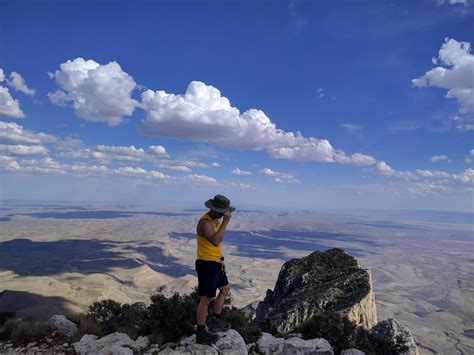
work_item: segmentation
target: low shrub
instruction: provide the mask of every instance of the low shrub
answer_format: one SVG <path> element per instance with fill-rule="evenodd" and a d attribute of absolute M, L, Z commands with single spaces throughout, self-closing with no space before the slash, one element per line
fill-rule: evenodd
<path fill-rule="evenodd" d="M 375 338 L 367 329 L 358 326 L 348 319 L 347 315 L 337 312 L 324 312 L 315 315 L 311 318 L 297 327 L 296 331 L 302 333 L 304 339 L 323 338 L 327 340 L 331 345 L 335 354 L 340 354 L 343 349 L 356 348 L 364 352 L 368 355 L 384 354 L 385 355 L 395 355 L 403 353 L 409 349 L 407 347 L 396 344 L 391 344 Z"/>
<path fill-rule="evenodd" d="M 16 312 L 12 311 L 0 311 L 0 326 L 3 326 L 4 324 L 7 320 L 15 317 Z"/>
<path fill-rule="evenodd" d="M 79 341 L 81 337 L 87 334 L 91 334 L 96 335 L 100 337 L 105 335 L 104 331 L 100 324 L 94 319 L 86 314 L 79 313 L 75 313 L 67 316 L 68 319 L 77 325 L 78 329 L 78 333 L 74 336 L 73 341 Z"/>
<path fill-rule="evenodd" d="M 342 350 L 355 347 L 354 337 L 357 326 L 345 316 L 336 312 L 326 312 L 322 313 L 319 313 L 297 327 L 297 331 L 303 335 L 304 339 L 323 338 L 327 340 L 333 347 L 333 349 L 336 354 L 341 352 Z"/>
<path fill-rule="evenodd" d="M 148 309 L 145 303 L 140 302 L 132 304 L 121 304 L 111 299 L 93 303 L 89 308 L 89 311 L 85 318 L 88 319 L 84 326 L 89 326 L 98 333 L 99 330 L 95 329 L 94 323 L 100 327 L 100 332 L 104 334 L 109 334 L 117 331 L 127 333 L 130 337 L 134 339 L 139 335 L 141 335 L 149 329 L 148 323 Z"/>
<path fill-rule="evenodd" d="M 196 322 L 196 312 L 199 301 L 196 287 L 190 294 L 180 294 L 176 293 L 169 298 L 160 292 L 155 293 L 150 296 L 150 303 L 121 304 L 113 300 L 105 300 L 91 304 L 87 314 L 72 316 L 71 320 L 77 324 L 81 336 L 88 333 L 100 336 L 112 333 L 117 331 L 127 333 L 133 340 L 142 335 L 150 335 L 153 342 L 161 344 L 178 341 L 183 337 L 193 335 Z M 223 318 L 231 324 L 233 329 L 239 332 L 246 342 L 256 342 L 261 335 L 262 331 L 244 312 L 234 307 L 229 307 L 232 301 L 232 297 L 227 297 L 224 303 Z M 214 300 L 210 302 L 208 319 L 213 317 Z"/>
<path fill-rule="evenodd" d="M 104 334 L 109 334 L 115 332 L 120 315 L 122 310 L 122 306 L 119 302 L 109 299 L 106 300 L 98 301 L 89 306 L 89 310 L 87 314 L 88 317 L 99 324 L 103 330 Z"/>
<path fill-rule="evenodd" d="M 151 303 L 148 307 L 148 328 L 151 334 L 159 334 L 163 343 L 177 341 L 182 337 L 194 334 L 194 325 L 196 321 L 195 316 L 198 302 L 196 298 L 190 294 L 181 295 L 177 293 L 168 298 L 161 293 L 154 293 L 150 299 Z"/>
<path fill-rule="evenodd" d="M 222 315 L 223 319 L 230 323 L 233 329 L 237 331 L 243 338 L 246 343 L 252 343 L 258 341 L 262 334 L 262 330 L 244 311 L 240 310 L 233 306 L 229 308 L 224 306 Z"/>
<path fill-rule="evenodd" d="M 139 335 L 143 335 L 149 333 L 149 327 L 148 306 L 142 302 L 138 302 L 133 304 L 123 304 L 122 307 L 121 314 L 119 318 L 117 331 L 123 331 L 127 333 L 132 339 L 136 339 Z"/>
<path fill-rule="evenodd" d="M 24 320 L 16 318 L 11 318 L 6 321 L 4 325 L 4 330 L 5 334 L 12 342 L 16 346 L 24 345 L 35 341 L 37 342 L 43 339 L 50 334 L 46 323 L 37 321 L 29 320 Z"/>

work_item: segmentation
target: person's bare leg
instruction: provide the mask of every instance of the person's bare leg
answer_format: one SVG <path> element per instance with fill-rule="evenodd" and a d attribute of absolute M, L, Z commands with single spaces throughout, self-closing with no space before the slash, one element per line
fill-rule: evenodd
<path fill-rule="evenodd" d="M 196 313 L 196 321 L 197 325 L 205 325 L 206 317 L 207 319 L 208 307 L 211 299 L 210 298 L 206 296 L 201 296 L 199 304 Z"/>
<path fill-rule="evenodd" d="M 214 302 L 214 313 L 221 314 L 222 312 L 223 307 L 225 299 L 229 293 L 230 291 L 230 285 L 227 285 L 220 288 L 219 289 L 220 291 Z"/>

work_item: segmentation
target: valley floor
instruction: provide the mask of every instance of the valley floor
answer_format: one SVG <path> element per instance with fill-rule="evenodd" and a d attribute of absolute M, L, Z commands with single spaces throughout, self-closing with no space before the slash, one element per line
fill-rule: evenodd
<path fill-rule="evenodd" d="M 314 251 L 338 247 L 357 257 L 362 266 L 371 270 L 379 320 L 395 317 L 411 329 L 422 353 L 474 354 L 474 281 L 471 270 L 474 259 L 474 239 L 472 215 L 463 214 L 459 216 L 422 213 L 374 213 L 364 212 L 328 213 L 306 212 L 282 213 L 257 211 L 235 213 L 225 237 L 223 247 L 234 305 L 241 307 L 264 298 L 267 289 L 273 289 L 281 265 L 291 258 L 304 256 Z M 111 298 L 124 303 L 147 301 L 151 292 L 160 290 L 166 294 L 190 292 L 198 283 L 194 268 L 195 254 L 195 225 L 202 211 L 176 211 L 126 206 L 39 206 L 13 205 L 0 208 L 0 309 L 13 309 L 42 318 L 59 313 L 85 311 L 93 301 Z"/>

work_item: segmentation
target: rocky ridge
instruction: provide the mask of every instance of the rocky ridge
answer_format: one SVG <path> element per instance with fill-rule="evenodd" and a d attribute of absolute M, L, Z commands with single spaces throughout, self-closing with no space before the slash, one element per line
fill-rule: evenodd
<path fill-rule="evenodd" d="M 332 249 L 322 252 L 316 251 L 305 257 L 288 261 L 282 267 L 277 279 L 274 290 L 268 290 L 264 301 L 259 303 L 256 312 L 257 323 L 269 322 L 282 332 L 288 332 L 292 330 L 298 325 L 309 319 L 316 314 L 327 311 L 344 313 L 357 325 L 370 328 L 377 323 L 376 308 L 370 273 L 359 266 L 357 259 L 339 249 Z"/>

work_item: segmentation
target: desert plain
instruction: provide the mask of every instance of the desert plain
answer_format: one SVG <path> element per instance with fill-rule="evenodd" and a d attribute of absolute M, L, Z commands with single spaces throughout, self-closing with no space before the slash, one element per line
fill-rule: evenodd
<path fill-rule="evenodd" d="M 474 354 L 474 221 L 472 213 L 432 211 L 366 211 L 362 210 L 314 211 L 249 210 L 239 210 L 234 214 L 224 239 L 223 250 L 234 306 L 241 307 L 263 300 L 267 289 L 273 288 L 282 264 L 290 259 L 307 255 L 314 251 L 338 247 L 358 258 L 360 265 L 371 271 L 379 321 L 393 316 L 410 328 L 422 354 Z M 87 311 L 88 306 L 96 301 L 110 298 L 123 303 L 147 302 L 152 292 L 161 291 L 170 296 L 173 292 L 188 293 L 198 284 L 194 265 L 196 252 L 195 227 L 200 216 L 207 211 L 203 208 L 176 209 L 152 206 L 24 203 L 3 203 L 0 209 L 0 310 L 10 309 L 42 319 L 60 313 Z"/>

